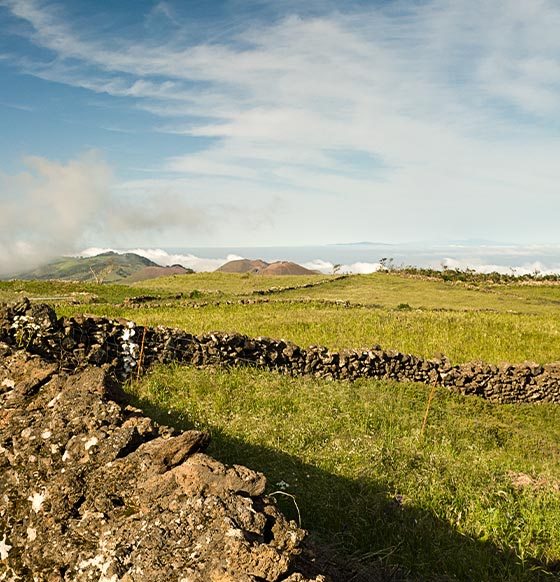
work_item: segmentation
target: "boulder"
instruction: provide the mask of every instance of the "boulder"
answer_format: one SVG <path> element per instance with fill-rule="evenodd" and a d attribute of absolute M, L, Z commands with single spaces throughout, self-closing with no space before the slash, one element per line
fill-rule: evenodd
<path fill-rule="evenodd" d="M 4 343 L 0 350 L 0 579 L 42 582 L 171 582 L 325 581 L 320 574 L 310 578 L 297 571 L 295 560 L 301 550 L 305 532 L 282 515 L 273 499 L 264 495 L 266 481 L 263 475 L 240 465 L 226 466 L 205 453 L 210 438 L 205 432 L 176 430 L 157 423 L 129 404 L 119 384 L 103 368 L 90 366 L 73 373 L 60 372 L 55 364 L 22 350 L 14 350 Z"/>

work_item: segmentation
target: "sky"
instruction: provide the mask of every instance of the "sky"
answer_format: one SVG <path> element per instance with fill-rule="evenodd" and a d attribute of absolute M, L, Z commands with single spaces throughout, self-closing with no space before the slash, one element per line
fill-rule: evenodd
<path fill-rule="evenodd" d="M 560 3 L 556 0 L 346 0 L 158 0 L 0 0 L 0 270 L 43 255 L 76 252 L 85 247 L 217 247 L 314 245 L 360 241 L 399 242 L 485 239 L 519 244 L 560 243 Z"/>

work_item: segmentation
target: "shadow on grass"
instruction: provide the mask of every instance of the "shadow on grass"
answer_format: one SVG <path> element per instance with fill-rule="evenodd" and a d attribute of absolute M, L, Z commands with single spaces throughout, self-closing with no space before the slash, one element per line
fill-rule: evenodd
<path fill-rule="evenodd" d="M 268 482 L 267 493 L 273 495 L 285 515 L 297 522 L 301 518 L 301 526 L 309 532 L 310 553 L 304 553 L 299 567 L 310 573 L 328 573 L 334 582 L 361 582 L 427 580 L 501 581 L 557 580 L 560 575 L 560 562 L 546 564 L 536 561 L 522 563 L 514 552 L 502 550 L 491 543 L 478 541 L 459 533 L 453 526 L 434 515 L 391 493 L 365 475 L 359 479 L 344 478 L 303 462 L 296 457 L 267 447 L 253 445 L 227 434 L 220 427 L 206 427 L 213 438 L 207 453 L 227 464 L 242 464 L 265 474 Z M 196 429 L 185 416 L 155 407 L 151 404 L 132 397 L 132 403 L 158 422 L 183 430 Z"/>

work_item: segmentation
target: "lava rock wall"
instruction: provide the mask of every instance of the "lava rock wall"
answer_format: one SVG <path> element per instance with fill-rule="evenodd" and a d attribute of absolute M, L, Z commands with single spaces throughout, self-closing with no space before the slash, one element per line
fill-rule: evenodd
<path fill-rule="evenodd" d="M 311 375 L 321 378 L 351 380 L 367 377 L 392 379 L 403 382 L 411 381 L 443 386 L 462 395 L 478 395 L 491 401 L 504 403 L 545 401 L 560 402 L 560 361 L 542 366 L 533 362 L 493 365 L 480 361 L 453 366 L 445 356 L 427 359 L 375 346 L 368 349 L 355 349 L 333 352 L 322 346 L 300 347 L 288 341 L 261 337 L 252 338 L 241 334 L 218 332 L 195 335 L 173 328 L 136 326 L 133 322 L 89 316 L 79 316 L 57 320 L 53 310 L 46 305 L 35 305 L 25 300 L 16 305 L 0 307 L 0 340 L 43 356 L 58 364 L 63 369 L 92 364 L 110 369 L 121 379 L 137 374 L 139 368 L 145 369 L 155 362 L 178 362 L 199 366 L 221 365 L 230 366 L 247 365 L 270 369 L 293 375 Z"/>

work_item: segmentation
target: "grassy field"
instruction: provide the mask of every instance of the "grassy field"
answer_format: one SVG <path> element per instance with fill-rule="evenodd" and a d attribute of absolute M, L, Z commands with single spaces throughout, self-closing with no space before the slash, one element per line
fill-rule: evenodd
<path fill-rule="evenodd" d="M 254 369 L 210 370 L 161 366 L 130 389 L 144 409 L 163 422 L 173 422 L 177 427 L 209 430 L 213 437 L 210 453 L 227 463 L 241 462 L 268 475 L 268 491 L 274 494 L 287 515 L 297 520 L 299 515 L 289 494 L 295 497 L 302 524 L 313 536 L 366 563 L 398 564 L 422 579 L 457 580 L 535 580 L 548 578 L 547 570 L 560 567 L 560 408 L 556 406 L 495 406 L 477 398 L 463 398 L 438 389 L 431 409 L 428 426 L 423 438 L 419 438 L 427 397 L 426 386 L 372 380 L 350 383 L 286 377 Z"/>
<path fill-rule="evenodd" d="M 528 285 L 470 284 L 418 279 L 387 273 L 377 273 L 347 277 L 321 276 L 297 277 L 266 277 L 255 275 L 237 275 L 217 273 L 203 273 L 194 275 L 169 277 L 142 282 L 142 288 L 160 292 L 189 294 L 196 290 L 199 299 L 214 299 L 247 296 L 258 290 L 277 288 L 274 297 L 287 299 L 291 298 L 328 299 L 388 307 L 407 305 L 415 309 L 483 310 L 504 312 L 508 311 L 531 314 L 555 314 L 560 306 L 560 284 Z M 314 283 L 312 288 L 280 291 L 281 288 Z"/>
<path fill-rule="evenodd" d="M 507 285 L 475 285 L 416 279 L 383 273 L 343 278 L 315 276 L 286 278 L 209 273 L 158 279 L 134 287 L 114 286 L 99 289 L 100 302 L 87 305 L 87 311 L 96 314 L 131 318 L 139 324 L 161 324 L 197 333 L 219 330 L 285 338 L 302 346 L 325 345 L 332 349 L 369 347 L 378 344 L 385 348 L 431 357 L 438 352 L 445 353 L 455 364 L 478 359 L 494 363 L 530 360 L 542 363 L 559 360 L 560 354 L 560 285 L 532 286 L 515 284 Z M 125 296 L 147 294 L 164 298 L 183 294 L 181 300 L 168 300 L 154 308 L 148 304 L 140 308 L 118 306 Z M 60 314 L 70 315 L 77 309 L 72 305 L 60 305 Z M 314 283 L 313 287 L 282 291 L 283 288 Z M 254 294 L 270 288 L 275 290 L 264 296 Z M 247 298 L 257 302 L 247 305 L 238 302 Z M 334 302 L 350 302 L 348 306 Z M 91 293 L 97 287 L 90 285 Z"/>
<path fill-rule="evenodd" d="M 287 377 L 252 369 L 221 370 L 159 367 L 128 388 L 135 399 L 153 417 L 176 426 L 209 430 L 213 438 L 210 452 L 222 461 L 246 464 L 268 475 L 269 488 L 290 518 L 299 519 L 313 537 L 364 564 L 397 564 L 417 578 L 433 580 L 524 580 L 557 579 L 560 572 L 560 408 L 556 405 L 498 405 L 437 390 L 423 437 L 419 436 L 428 396 L 426 386 L 370 380 L 351 383 Z M 335 349 L 376 345 L 426 356 L 442 351 L 456 363 L 480 358 L 489 362 L 533 360 L 543 363 L 560 359 L 560 285 L 544 285 L 444 282 L 382 273 L 338 279 L 333 277 L 277 278 L 215 274 L 198 274 L 145 282 L 139 287 L 10 282 L 0 283 L 0 300 L 27 294 L 36 297 L 64 297 L 87 291 L 83 306 L 55 300 L 58 315 L 70 315 L 78 311 L 130 318 L 139 323 L 180 327 L 195 333 L 218 330 L 285 338 L 301 345 L 323 344 Z M 126 297 L 150 294 L 158 299 L 139 308 L 122 305 Z M 278 289 L 312 282 L 318 285 L 294 290 Z M 239 303 L 246 298 L 269 303 Z M 276 288 L 263 296 L 254 293 Z"/>
<path fill-rule="evenodd" d="M 160 325 L 181 328 L 193 333 L 216 331 L 235 331 L 253 336 L 261 335 L 289 340 L 304 347 L 311 345 L 324 345 L 333 349 L 369 347 L 378 344 L 387 349 L 393 349 L 426 357 L 433 357 L 436 352 L 445 353 L 455 363 L 482 359 L 491 362 L 535 360 L 541 363 L 558 360 L 560 353 L 560 319 L 549 316 L 483 312 L 437 312 L 429 310 L 407 310 L 384 308 L 349 308 L 318 303 L 304 304 L 274 302 L 254 305 L 232 304 L 210 305 L 199 308 L 176 306 L 153 309 L 149 307 L 133 308 L 112 307 L 92 305 L 87 307 L 87 312 L 129 318 L 139 324 Z M 61 314 L 69 315 L 77 310 L 73 305 L 59 308 Z"/>

